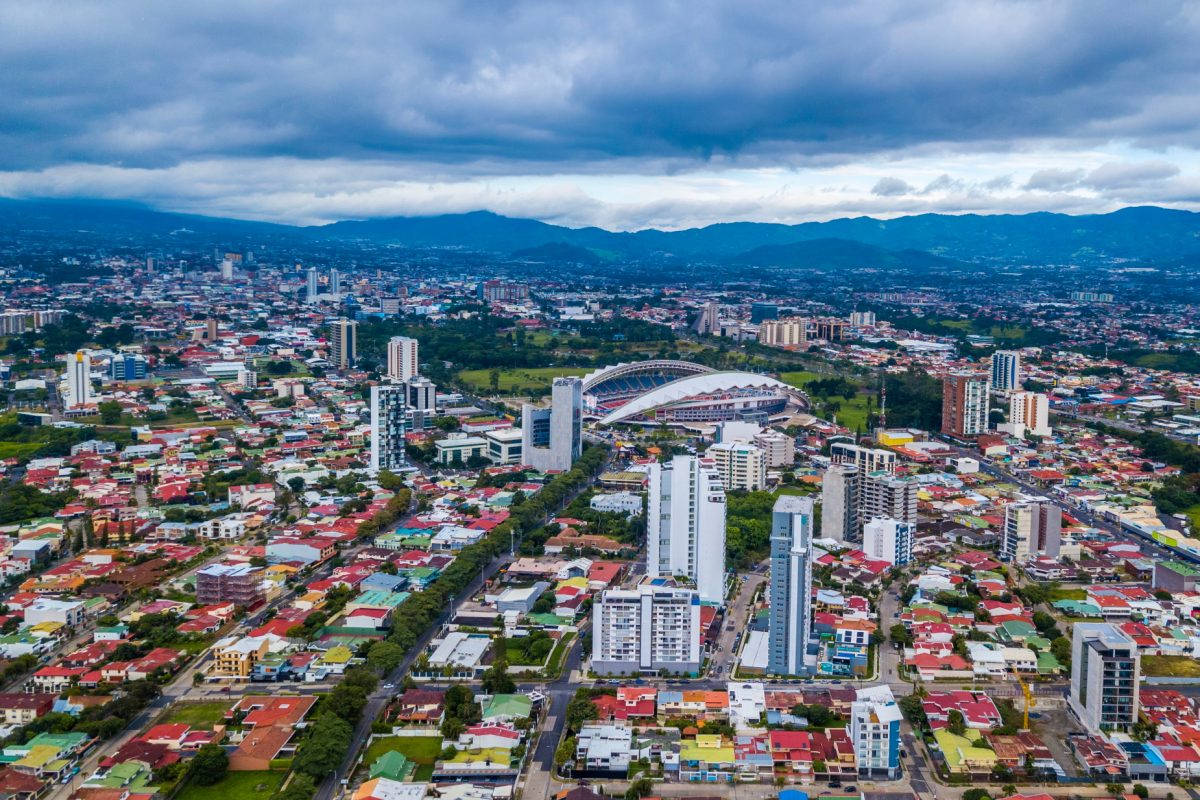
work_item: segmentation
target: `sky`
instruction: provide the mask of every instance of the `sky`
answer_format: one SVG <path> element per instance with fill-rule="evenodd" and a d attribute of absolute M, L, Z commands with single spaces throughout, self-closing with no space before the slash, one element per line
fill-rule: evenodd
<path fill-rule="evenodd" d="M 201 3 L 0 0 L 0 197 L 122 198 L 169 210 L 304 224 L 344 219 L 486 210 L 573 226 L 676 229 L 738 219 L 783 222 L 922 213 L 1100 212 L 1144 203 L 1200 210 L 1200 2 L 1082 0 L 967 2 L 920 0 L 732 0 L 554 2 L 550 0 L 293 2 L 205 0 Z"/>

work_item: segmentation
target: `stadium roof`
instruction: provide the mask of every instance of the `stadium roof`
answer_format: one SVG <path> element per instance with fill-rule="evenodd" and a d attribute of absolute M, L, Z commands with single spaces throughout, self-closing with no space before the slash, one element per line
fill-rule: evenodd
<path fill-rule="evenodd" d="M 684 373 L 714 373 L 713 369 L 704 365 L 682 360 L 668 359 L 650 359 L 645 361 L 621 363 L 600 368 L 584 376 L 582 390 L 588 392 L 605 381 L 626 375 L 643 374 L 658 371 L 664 371 Z"/>
<path fill-rule="evenodd" d="M 727 390 L 749 388 L 776 389 L 798 398 L 802 395 L 796 388 L 768 376 L 745 372 L 726 371 L 707 373 L 681 378 L 658 387 L 634 399 L 600 419 L 598 424 L 605 425 L 620 422 L 651 410 L 696 396 Z"/>

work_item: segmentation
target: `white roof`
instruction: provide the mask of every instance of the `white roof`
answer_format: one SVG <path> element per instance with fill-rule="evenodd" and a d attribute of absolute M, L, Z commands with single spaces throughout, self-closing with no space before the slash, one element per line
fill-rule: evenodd
<path fill-rule="evenodd" d="M 616 423 L 653 409 L 700 395 L 726 390 L 745 388 L 777 389 L 792 395 L 799 395 L 799 391 L 791 386 L 768 376 L 744 372 L 727 371 L 702 374 L 681 378 L 658 387 L 634 399 L 603 417 L 598 423 L 604 425 Z"/>

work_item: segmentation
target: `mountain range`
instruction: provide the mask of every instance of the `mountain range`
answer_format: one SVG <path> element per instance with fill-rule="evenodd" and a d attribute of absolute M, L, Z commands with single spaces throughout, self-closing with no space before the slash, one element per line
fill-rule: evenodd
<path fill-rule="evenodd" d="M 665 259 L 768 266 L 796 264 L 835 266 L 871 265 L 928 267 L 958 261 L 1003 264 L 1092 264 L 1128 261 L 1136 263 L 1189 264 L 1200 262 L 1200 213 L 1149 206 L 1127 208 L 1105 214 L 1076 215 L 1042 212 L 1019 215 L 926 214 L 886 219 L 858 217 L 794 224 L 734 222 L 676 231 L 649 229 L 632 232 L 614 232 L 595 227 L 571 228 L 481 211 L 459 214 L 342 221 L 320 226 L 296 226 L 167 212 L 125 202 L 0 199 L 0 235 L 89 233 L 127 236 L 194 236 L 225 240 L 230 246 L 254 238 L 332 243 L 339 240 L 401 245 L 412 248 L 448 248 L 506 254 L 522 260 L 591 263 L 598 259 Z"/>

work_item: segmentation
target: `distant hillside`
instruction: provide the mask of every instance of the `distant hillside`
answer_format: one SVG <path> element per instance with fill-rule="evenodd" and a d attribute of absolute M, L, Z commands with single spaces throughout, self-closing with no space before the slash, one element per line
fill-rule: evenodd
<path fill-rule="evenodd" d="M 818 241 L 841 243 L 794 250 L 794 257 L 820 258 L 832 265 L 863 258 L 881 258 L 887 263 L 919 261 L 918 253 L 962 261 L 1001 264 L 1107 263 L 1120 260 L 1167 264 L 1192 263 L 1200 251 L 1200 213 L 1151 207 L 1128 208 L 1107 214 L 1074 216 L 1048 213 L 1017 215 L 918 215 L 886 220 L 863 217 L 791 225 L 743 222 L 718 224 L 680 231 L 645 230 L 629 233 L 608 231 L 598 228 L 567 228 L 530 219 L 514 219 L 483 211 L 460 214 L 344 221 L 322 226 L 300 227 L 157 211 L 140 205 L 107 201 L 0 200 L 0 232 L 12 234 L 83 231 L 102 235 L 193 236 L 308 241 L 358 240 L 420 248 L 446 248 L 504 254 L 515 253 L 522 259 L 580 263 L 584 250 L 635 259 L 726 262 L 739 257 L 750 263 L 789 257 L 786 251 L 754 252 L 766 247 Z M 882 253 L 848 249 L 847 241 L 882 249 Z"/>
<path fill-rule="evenodd" d="M 514 251 L 511 255 L 518 260 L 543 263 L 570 263 L 594 265 L 601 263 L 601 259 L 589 249 L 561 242 L 554 242 Z"/>
<path fill-rule="evenodd" d="M 729 263 L 750 266 L 773 267 L 802 267 L 822 269 L 848 268 L 869 266 L 920 269 L 953 265 L 960 262 L 916 250 L 893 251 L 872 245 L 843 239 L 827 238 L 803 241 L 779 245 L 766 245 L 752 249 L 729 259 Z"/>

